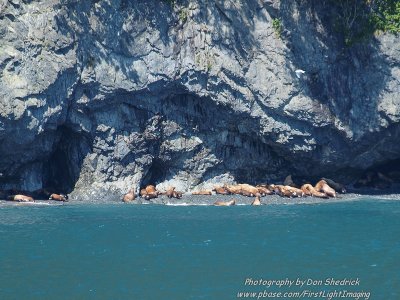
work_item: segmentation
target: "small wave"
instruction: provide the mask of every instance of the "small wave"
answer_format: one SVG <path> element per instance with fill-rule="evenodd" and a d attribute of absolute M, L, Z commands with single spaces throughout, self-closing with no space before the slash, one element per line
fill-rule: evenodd
<path fill-rule="evenodd" d="M 185 202 L 181 203 L 165 203 L 165 205 L 170 206 L 211 206 L 214 204 L 200 203 L 188 203 Z"/>
<path fill-rule="evenodd" d="M 13 205 L 20 206 L 50 206 L 61 205 L 59 204 L 54 204 L 43 202 L 19 202 L 17 203 L 13 203 Z"/>

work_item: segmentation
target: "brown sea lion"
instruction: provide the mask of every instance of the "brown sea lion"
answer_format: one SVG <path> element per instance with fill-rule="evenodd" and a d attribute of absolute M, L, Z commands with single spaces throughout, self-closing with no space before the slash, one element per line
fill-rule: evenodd
<path fill-rule="evenodd" d="M 136 196 L 135 197 L 134 189 L 130 189 L 128 193 L 124 195 L 122 201 L 126 203 L 128 203 L 134 201 Z"/>
<path fill-rule="evenodd" d="M 329 186 L 325 180 L 320 180 L 315 186 L 315 190 L 319 192 L 323 192 L 324 193 L 330 197 L 336 197 L 336 193 L 334 189 Z"/>
<path fill-rule="evenodd" d="M 262 196 L 269 195 L 273 194 L 273 193 L 268 187 L 257 185 L 256 188 L 257 188 L 259 192 Z"/>
<path fill-rule="evenodd" d="M 333 188 L 337 192 L 341 193 L 345 193 L 347 192 L 345 186 L 343 184 L 335 182 L 334 180 L 327 178 L 322 177 L 321 180 L 325 180 L 329 186 Z"/>
<path fill-rule="evenodd" d="M 248 197 L 252 197 L 256 196 L 252 193 L 245 190 L 241 190 L 240 192 L 240 196 L 241 195 Z"/>
<path fill-rule="evenodd" d="M 214 187 L 212 190 L 216 192 L 216 194 L 228 195 L 231 193 L 224 187 Z"/>
<path fill-rule="evenodd" d="M 12 195 L 8 197 L 8 200 L 12 201 L 21 202 L 34 202 L 34 199 L 32 197 L 20 194 L 16 194 L 18 195 Z"/>
<path fill-rule="evenodd" d="M 301 189 L 304 193 L 305 194 L 311 196 L 322 198 L 329 198 L 325 193 L 319 192 L 310 184 L 305 184 L 303 185 L 302 185 Z"/>
<path fill-rule="evenodd" d="M 272 192 L 275 194 L 279 194 L 280 192 L 280 191 L 277 185 L 273 184 L 270 184 L 269 188 L 271 191 Z"/>
<path fill-rule="evenodd" d="M 315 189 L 311 186 L 313 185 L 310 185 L 311 187 L 310 189 L 309 185 L 310 184 L 305 184 L 303 185 L 302 185 L 300 189 L 301 189 L 305 196 L 312 196 L 312 194 L 311 189 L 313 190 Z"/>
<path fill-rule="evenodd" d="M 232 199 L 232 200 L 226 202 L 222 201 L 216 201 L 214 204 L 214 206 L 232 206 L 236 204 L 236 201 Z"/>
<path fill-rule="evenodd" d="M 170 187 L 166 190 L 165 194 L 168 198 L 172 198 L 175 190 L 175 187 Z"/>
<path fill-rule="evenodd" d="M 240 186 L 242 193 L 243 196 L 243 192 L 244 193 L 254 196 L 258 193 L 259 193 L 259 192 L 258 188 L 255 187 L 251 185 L 247 184 L 241 184 L 237 185 Z"/>
<path fill-rule="evenodd" d="M 182 192 L 175 191 L 175 187 L 169 187 L 165 193 L 162 194 L 164 194 L 169 198 L 175 198 L 179 199 L 182 198 Z"/>
<path fill-rule="evenodd" d="M 146 192 L 149 193 L 157 193 L 157 191 L 154 185 L 149 185 L 145 187 Z"/>
<path fill-rule="evenodd" d="M 292 197 L 296 197 L 297 195 L 292 191 L 291 187 L 288 186 L 278 185 L 278 188 L 280 192 L 281 197 L 282 196 L 291 198 Z"/>
<path fill-rule="evenodd" d="M 140 192 L 140 196 L 145 199 L 148 200 L 155 198 L 157 198 L 159 194 L 157 191 L 153 192 L 147 192 L 146 189 L 141 189 Z M 150 187 L 149 191 L 153 190 Z"/>
<path fill-rule="evenodd" d="M 145 197 L 147 194 L 146 189 L 141 189 L 140 191 L 140 195 L 141 197 Z"/>
<path fill-rule="evenodd" d="M 251 205 L 256 206 L 262 205 L 261 204 L 260 198 L 258 195 L 254 200 Z"/>
<path fill-rule="evenodd" d="M 49 200 L 63 201 L 64 202 L 68 201 L 68 196 L 63 194 L 56 194 L 54 193 L 50 195 Z"/>
<path fill-rule="evenodd" d="M 147 200 L 151 200 L 150 199 L 156 198 L 158 197 L 158 193 L 156 192 L 154 193 L 148 193 L 143 197 Z"/>
<path fill-rule="evenodd" d="M 294 196 L 293 192 L 284 186 L 283 185 L 279 185 L 271 184 L 270 187 L 274 193 L 283 197 L 292 197 Z"/>
<path fill-rule="evenodd" d="M 198 191 L 192 192 L 192 195 L 212 195 L 212 191 L 210 190 L 202 190 Z"/>
<path fill-rule="evenodd" d="M 178 199 L 182 198 L 182 192 L 174 191 L 172 195 L 173 198 L 177 198 Z"/>
<path fill-rule="evenodd" d="M 231 194 L 241 194 L 242 190 L 240 185 L 224 185 L 223 188 L 224 188 Z"/>
<path fill-rule="evenodd" d="M 300 189 L 290 186 L 284 186 L 284 188 L 285 188 L 292 193 L 293 197 L 302 197 L 306 196 L 304 192 Z"/>

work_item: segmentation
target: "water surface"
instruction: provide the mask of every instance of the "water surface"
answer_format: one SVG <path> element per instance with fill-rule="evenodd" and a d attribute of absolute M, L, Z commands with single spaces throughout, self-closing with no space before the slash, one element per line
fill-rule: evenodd
<path fill-rule="evenodd" d="M 239 291 L 301 291 L 305 289 L 316 291 L 352 290 L 370 292 L 370 299 L 400 299 L 400 201 L 368 200 L 363 201 L 286 205 L 280 204 L 257 207 L 246 206 L 226 207 L 198 206 L 114 205 L 10 206 L 0 206 L 0 299 L 236 299 Z M 353 287 L 310 286 L 306 287 L 244 286 L 246 278 L 269 280 L 302 279 L 324 280 L 332 277 L 336 279 L 358 278 L 361 285 Z"/>

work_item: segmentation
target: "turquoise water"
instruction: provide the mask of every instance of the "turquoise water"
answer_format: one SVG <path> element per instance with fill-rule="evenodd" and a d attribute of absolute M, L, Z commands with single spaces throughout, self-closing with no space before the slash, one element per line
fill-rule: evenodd
<path fill-rule="evenodd" d="M 326 293 L 343 290 L 370 293 L 369 299 L 400 299 L 400 201 L 357 201 L 328 204 L 249 206 L 223 207 L 189 206 L 178 207 L 149 205 L 77 205 L 30 207 L 4 206 L 0 208 L 0 299 L 237 299 L 239 292 L 253 291 L 259 293 L 263 291 L 289 292 L 306 290 Z M 271 285 L 251 286 L 245 285 L 245 279 L 262 280 L 262 284 L 268 284 L 268 280 L 324 280 L 322 285 L 297 287 Z M 359 286 L 325 286 L 325 280 L 332 277 L 339 280 L 346 278 L 359 279 Z"/>

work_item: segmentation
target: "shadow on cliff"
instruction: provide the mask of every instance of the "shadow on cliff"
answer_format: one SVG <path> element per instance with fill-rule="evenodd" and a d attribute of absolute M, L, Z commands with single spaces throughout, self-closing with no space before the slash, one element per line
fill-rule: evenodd
<path fill-rule="evenodd" d="M 279 13 L 285 29 L 284 39 L 287 44 L 289 55 L 296 68 L 304 70 L 306 74 L 298 81 L 302 88 L 302 92 L 321 103 L 327 105 L 335 118 L 352 132 L 353 138 L 344 138 L 336 142 L 340 151 L 342 161 L 362 155 L 376 146 L 376 141 L 382 140 L 382 130 L 376 133 L 376 128 L 381 128 L 381 119 L 385 118 L 379 111 L 378 107 L 381 96 L 387 85 L 391 72 L 390 65 L 385 55 L 381 52 L 379 40 L 368 32 L 367 24 L 361 23 L 361 12 L 354 10 L 346 11 L 345 2 L 354 5 L 363 1 L 301 1 L 283 0 L 280 4 Z M 326 134 L 326 130 L 316 130 L 315 134 L 321 149 L 320 153 L 316 153 L 316 159 L 323 156 L 323 149 L 330 146 L 329 138 L 325 138 L 321 135 Z M 351 28 L 355 33 L 344 30 L 344 14 L 360 14 L 360 15 L 348 15 L 355 18 L 355 24 Z M 360 159 L 357 166 L 360 172 L 370 166 L 369 161 Z M 332 130 L 337 131 L 332 137 L 344 135 L 332 126 Z M 387 159 L 395 159 L 399 157 L 388 153 Z M 384 134 L 390 135 L 391 130 L 387 129 Z M 350 160 L 348 164 L 353 165 Z"/>
<path fill-rule="evenodd" d="M 226 49 L 233 50 L 240 59 L 238 60 L 246 72 L 248 66 L 242 64 L 252 59 L 255 48 L 260 48 L 260 44 L 255 29 L 255 23 L 257 18 L 264 22 L 267 21 L 264 13 L 260 13 L 266 5 L 254 0 L 244 1 L 228 1 L 214 0 L 216 1 L 207 2 L 207 6 L 214 6 L 218 14 L 214 13 L 215 19 L 212 23 L 213 33 L 214 38 L 218 36 L 221 45 Z M 206 7 L 202 7 L 199 22 L 203 22 L 207 20 L 206 22 L 212 22 L 204 15 L 208 8 Z"/>
<path fill-rule="evenodd" d="M 49 158 L 44 162 L 43 173 L 43 187 L 49 190 L 53 190 L 58 192 L 67 193 L 72 192 L 80 175 L 83 162 L 87 154 L 91 152 L 92 143 L 89 137 L 84 134 L 73 131 L 72 129 L 63 125 L 57 129 L 58 134 L 60 135 L 58 143 L 56 144 L 53 152 Z"/>
<path fill-rule="evenodd" d="M 155 184 L 172 179 L 182 171 L 190 172 L 198 168 L 197 164 L 209 165 L 201 176 L 199 184 L 221 174 L 231 174 L 238 182 L 260 183 L 275 178 L 281 178 L 286 176 L 291 164 L 265 143 L 261 142 L 258 135 L 259 129 L 259 123 L 257 119 L 252 119 L 247 113 L 234 111 L 232 107 L 219 103 L 206 97 L 200 97 L 183 91 L 179 93 L 176 89 L 174 93 L 164 99 L 159 99 L 158 111 L 153 112 L 161 115 L 164 121 L 172 122 L 182 129 L 169 137 L 163 137 L 160 142 L 177 139 L 187 139 L 196 138 L 202 142 L 189 150 L 183 148 L 178 151 L 166 150 L 162 153 L 154 153 L 156 156 L 144 177 L 143 184 Z M 198 161 L 193 159 L 197 157 Z"/>
<path fill-rule="evenodd" d="M 377 121 L 372 118 L 366 118 L 361 114 L 368 111 L 377 112 L 377 107 L 379 96 L 386 86 L 387 74 L 390 74 L 390 68 L 385 56 L 381 52 L 379 48 L 379 41 L 371 34 L 365 33 L 365 38 L 346 43 L 346 35 L 341 25 L 342 20 L 343 8 L 337 5 L 338 1 L 299 1 L 283 0 L 281 4 L 280 11 L 287 33 L 286 38 L 294 63 L 298 68 L 306 71 L 304 80 L 306 84 L 305 92 L 322 103 L 327 103 L 336 117 L 356 131 L 363 127 L 368 128 L 370 123 Z"/>

